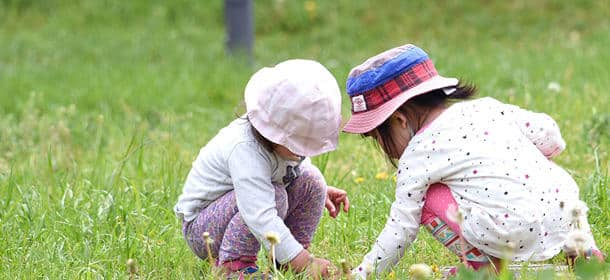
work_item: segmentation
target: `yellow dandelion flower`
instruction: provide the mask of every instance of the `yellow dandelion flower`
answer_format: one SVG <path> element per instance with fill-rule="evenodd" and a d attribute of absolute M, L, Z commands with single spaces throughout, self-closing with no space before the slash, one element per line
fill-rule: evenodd
<path fill-rule="evenodd" d="M 385 180 L 389 177 L 388 176 L 387 172 L 380 172 L 376 174 L 375 177 L 378 180 Z"/>
<path fill-rule="evenodd" d="M 362 177 L 358 177 L 354 179 L 354 182 L 359 184 L 364 182 L 366 180 Z"/>
<path fill-rule="evenodd" d="M 317 9 L 317 5 L 315 1 L 306 1 L 304 4 L 304 6 L 305 10 L 309 13 L 315 13 L 316 9 Z"/>
<path fill-rule="evenodd" d="M 397 177 L 398 176 L 394 175 L 392 177 L 393 182 L 396 183 L 397 181 Z"/>

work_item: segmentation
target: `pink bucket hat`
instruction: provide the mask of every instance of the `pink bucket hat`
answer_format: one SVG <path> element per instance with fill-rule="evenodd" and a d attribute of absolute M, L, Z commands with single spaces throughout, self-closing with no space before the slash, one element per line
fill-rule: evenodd
<path fill-rule="evenodd" d="M 452 88 L 458 84 L 458 79 L 442 77 L 438 74 L 432 62 L 424 51 L 416 46 L 408 44 L 388 50 L 371 58 L 350 71 L 347 82 L 347 93 L 352 104 L 352 116 L 342 130 L 349 133 L 365 133 L 371 131 L 383 122 L 405 102 L 414 97 L 437 89 Z M 452 91 L 446 91 L 447 95 Z"/>
<path fill-rule="evenodd" d="M 245 101 L 249 120 L 262 136 L 274 143 L 284 146 L 297 155 L 306 156 L 315 156 L 336 149 L 341 123 L 341 93 L 337 82 L 333 75 L 323 66 L 318 62 L 310 60 L 295 59 L 285 61 L 273 67 L 265 67 L 256 72 L 249 81 L 245 89 Z"/>

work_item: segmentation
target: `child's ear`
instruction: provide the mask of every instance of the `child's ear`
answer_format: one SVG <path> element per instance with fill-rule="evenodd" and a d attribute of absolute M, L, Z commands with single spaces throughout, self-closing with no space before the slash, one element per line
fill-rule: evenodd
<path fill-rule="evenodd" d="M 396 112 L 392 113 L 391 117 L 393 120 L 398 122 L 401 128 L 405 129 L 408 128 L 408 118 L 402 113 L 398 111 L 394 111 Z"/>

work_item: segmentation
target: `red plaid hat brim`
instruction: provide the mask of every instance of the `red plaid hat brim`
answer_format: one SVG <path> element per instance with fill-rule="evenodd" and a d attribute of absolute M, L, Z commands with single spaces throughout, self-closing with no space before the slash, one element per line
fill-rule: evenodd
<path fill-rule="evenodd" d="M 455 86 L 459 83 L 456 78 L 448 78 L 437 75 L 403 92 L 374 109 L 356 114 L 352 114 L 349 120 L 343 128 L 343 131 L 349 133 L 355 133 L 359 134 L 368 132 L 379 126 L 384 121 L 403 104 L 410 99 L 421 94 L 438 89 Z"/>

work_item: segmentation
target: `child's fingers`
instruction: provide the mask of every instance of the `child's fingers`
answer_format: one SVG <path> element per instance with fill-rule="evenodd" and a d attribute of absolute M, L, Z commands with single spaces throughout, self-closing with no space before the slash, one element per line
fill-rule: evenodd
<path fill-rule="evenodd" d="M 327 197 L 325 204 L 326 209 L 329 211 L 329 215 L 334 218 L 336 217 L 337 213 L 336 208 L 333 202 L 328 198 Z"/>
<path fill-rule="evenodd" d="M 343 201 L 343 211 L 347 213 L 349 210 L 350 204 L 349 199 L 346 195 L 345 198 Z"/>

